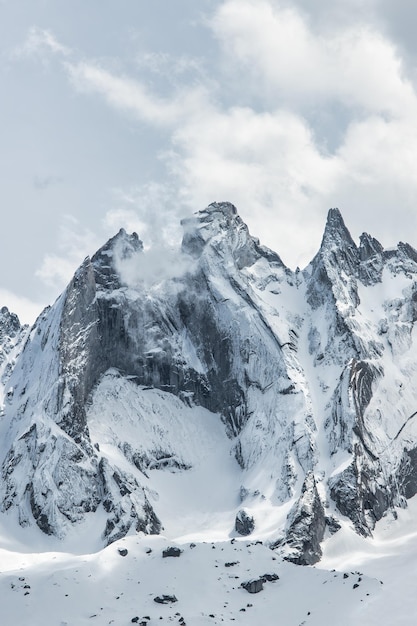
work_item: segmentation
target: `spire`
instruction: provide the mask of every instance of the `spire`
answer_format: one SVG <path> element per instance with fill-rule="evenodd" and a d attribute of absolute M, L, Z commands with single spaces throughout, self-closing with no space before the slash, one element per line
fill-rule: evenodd
<path fill-rule="evenodd" d="M 329 286 L 336 300 L 355 307 L 359 301 L 356 284 L 359 262 L 359 252 L 345 224 L 340 211 L 336 208 L 331 208 L 328 213 L 326 224 L 320 248 L 310 265 L 311 266 L 308 289 L 308 302 L 315 308 L 323 303 L 326 290 L 323 290 L 323 282 Z"/>
<path fill-rule="evenodd" d="M 383 252 L 383 247 L 379 241 L 367 233 L 363 233 L 360 237 L 360 241 L 359 252 L 361 261 L 367 261 L 373 257 L 381 256 Z"/>
<path fill-rule="evenodd" d="M 338 208 L 331 208 L 328 213 L 325 229 L 321 245 L 321 249 L 329 247 L 351 247 L 356 250 L 356 246 L 345 224 L 341 213 Z"/>

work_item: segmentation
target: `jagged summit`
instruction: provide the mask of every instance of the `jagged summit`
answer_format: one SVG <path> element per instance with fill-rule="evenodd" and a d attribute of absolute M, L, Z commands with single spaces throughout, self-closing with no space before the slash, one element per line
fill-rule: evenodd
<path fill-rule="evenodd" d="M 380 242 L 376 239 L 367 233 L 361 233 L 360 240 L 359 253 L 361 261 L 368 261 L 371 257 L 382 256 L 384 249 Z"/>
<path fill-rule="evenodd" d="M 194 217 L 181 221 L 185 231 L 182 246 L 183 251 L 196 258 L 201 255 L 208 244 L 220 253 L 224 253 L 226 249 L 230 249 L 239 267 L 253 264 L 258 255 L 255 246 L 255 241 L 250 235 L 247 227 L 238 214 L 235 206 L 227 202 L 214 202 L 205 209 L 196 213 Z"/>
<path fill-rule="evenodd" d="M 344 306 L 357 306 L 358 302 L 356 279 L 358 275 L 359 261 L 358 249 L 351 236 L 345 224 L 339 209 L 335 208 L 329 210 L 320 249 L 304 272 L 308 279 L 308 301 L 313 308 L 318 308 L 327 298 L 326 291 L 330 293 L 332 298 Z M 323 285 L 327 285 L 327 290 L 323 290 Z"/>
<path fill-rule="evenodd" d="M 6 383 L 10 375 L 15 364 L 15 360 L 28 331 L 28 325 L 22 326 L 17 315 L 9 310 L 7 307 L 3 306 L 0 310 L 0 400 L 0 415 L 2 411 L 1 404 L 2 390 L 1 385 Z"/>
<path fill-rule="evenodd" d="M 0 342 L 2 342 L 6 336 L 15 337 L 20 330 L 21 326 L 18 316 L 14 313 L 10 312 L 6 306 L 3 306 L 0 310 Z"/>
<path fill-rule="evenodd" d="M 356 245 L 353 240 L 349 231 L 345 224 L 341 213 L 338 208 L 331 208 L 328 212 L 325 228 L 321 245 L 321 249 L 331 247 L 331 248 L 343 246 L 344 247 L 351 247 L 352 249 L 356 249 Z"/>
<path fill-rule="evenodd" d="M 381 281 L 384 264 L 384 249 L 380 242 L 370 235 L 364 232 L 360 237 L 359 254 L 360 263 L 358 275 L 363 283 L 369 285 L 375 284 Z"/>
<path fill-rule="evenodd" d="M 143 250 L 143 243 L 139 238 L 136 232 L 129 234 L 128 235 L 124 228 L 121 228 L 118 233 L 107 241 L 94 255 L 91 260 L 94 264 L 105 258 L 111 258 L 115 252 L 123 258 L 128 257 L 137 252 Z"/>
<path fill-rule="evenodd" d="M 325 235 L 332 232 L 335 233 L 339 233 L 345 237 L 346 239 L 351 240 L 350 234 L 345 224 L 341 211 L 337 208 L 330 208 L 327 215 L 325 227 Z"/>
<path fill-rule="evenodd" d="M 118 266 L 120 262 L 129 259 L 134 255 L 143 251 L 143 243 L 139 238 L 136 232 L 129 234 L 126 233 L 125 229 L 121 228 L 117 234 L 106 242 L 94 255 L 91 259 L 96 277 L 96 282 L 106 287 L 111 283 L 115 289 L 121 286 L 121 278 Z"/>
<path fill-rule="evenodd" d="M 283 267 L 283 262 L 277 254 L 266 247 L 261 246 L 258 239 L 251 236 L 247 226 L 239 215 L 235 206 L 228 202 L 213 202 L 203 210 L 195 213 L 193 217 L 182 220 L 184 231 L 182 246 L 183 251 L 195 258 L 199 258 L 208 245 L 222 256 L 230 250 L 238 269 L 252 265 L 262 256 L 267 257 L 270 262 L 274 262 Z"/>

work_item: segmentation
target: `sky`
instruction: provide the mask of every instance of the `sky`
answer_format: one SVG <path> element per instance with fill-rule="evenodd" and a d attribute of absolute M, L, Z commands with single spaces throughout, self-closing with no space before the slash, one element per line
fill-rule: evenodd
<path fill-rule="evenodd" d="M 135 230 L 147 246 L 174 248 L 181 239 L 180 219 L 216 200 L 233 202 L 254 236 L 276 251 L 290 268 L 306 266 L 318 249 L 329 207 L 339 207 L 354 238 L 367 231 L 389 248 L 404 240 L 417 247 L 417 42 L 414 31 L 417 7 L 411 0 L 321 0 L 320 4 L 304 0 L 117 0 L 0 0 L 0 201 L 1 205 L 0 300 L 28 323 L 64 289 L 78 265 L 120 229 Z"/>

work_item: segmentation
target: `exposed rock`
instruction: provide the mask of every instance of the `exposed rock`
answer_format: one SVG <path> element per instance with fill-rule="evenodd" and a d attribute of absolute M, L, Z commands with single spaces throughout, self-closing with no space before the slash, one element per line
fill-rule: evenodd
<path fill-rule="evenodd" d="M 138 532 L 158 534 L 161 528 L 161 524 L 148 500 L 144 490 L 139 484 L 134 476 L 112 467 L 106 459 L 102 458 L 99 464 L 100 477 L 102 481 L 104 498 L 103 505 L 108 517 L 103 536 L 108 544 L 125 536 L 132 527 Z"/>
<path fill-rule="evenodd" d="M 279 580 L 279 576 L 277 574 L 273 573 L 268 573 L 261 576 L 261 578 L 264 583 L 269 582 L 274 582 L 278 580 Z"/>
<path fill-rule="evenodd" d="M 241 587 L 243 587 L 249 593 L 253 594 L 258 593 L 263 590 L 263 582 L 264 582 L 262 578 L 258 578 L 256 579 L 251 579 L 247 581 L 241 583 Z"/>
<path fill-rule="evenodd" d="M 311 565 L 317 562 L 321 557 L 322 553 L 320 543 L 323 539 L 325 527 L 325 516 L 324 509 L 317 491 L 314 475 L 311 471 L 306 477 L 302 489 L 301 496 L 288 515 L 286 536 L 284 544 L 290 551 L 286 554 L 285 559 L 300 565 Z"/>
<path fill-rule="evenodd" d="M 326 516 L 325 519 L 326 526 L 328 529 L 331 535 L 335 534 L 339 530 L 341 529 L 341 525 L 337 519 L 335 517 L 331 516 Z"/>
<path fill-rule="evenodd" d="M 161 604 L 170 604 L 174 603 L 178 601 L 175 595 L 169 595 L 163 594 L 165 595 L 154 597 L 154 602 Z"/>
<path fill-rule="evenodd" d="M 358 275 L 361 281 L 366 285 L 373 285 L 381 281 L 384 264 L 383 247 L 376 239 L 366 233 L 363 233 L 360 238 L 359 254 L 360 262 Z"/>
<path fill-rule="evenodd" d="M 235 528 L 236 532 L 243 536 L 246 536 L 252 533 L 255 527 L 255 524 L 253 516 L 249 515 L 244 509 L 240 509 L 236 516 L 235 523 Z"/>
<path fill-rule="evenodd" d="M 164 558 L 171 557 L 180 557 L 182 553 L 182 550 L 177 547 L 169 547 L 165 549 L 164 549 L 162 553 L 162 557 Z"/>
<path fill-rule="evenodd" d="M 9 311 L 7 307 L 3 306 L 0 310 L 0 384 L 6 385 L 7 382 L 12 372 L 17 358 L 23 346 L 23 343 L 28 332 L 28 326 L 22 326 L 17 315 Z M 9 388 L 7 395 L 9 401 L 13 398 L 14 390 Z"/>

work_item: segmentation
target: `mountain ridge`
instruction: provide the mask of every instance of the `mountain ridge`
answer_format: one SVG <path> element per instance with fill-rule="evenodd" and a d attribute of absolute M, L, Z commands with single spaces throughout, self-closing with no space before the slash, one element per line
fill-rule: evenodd
<path fill-rule="evenodd" d="M 143 282 L 140 272 L 129 271 L 146 262 L 143 245 L 136 233 L 128 235 L 123 229 L 80 266 L 63 295 L 38 317 L 5 380 L 4 414 L 0 422 L 1 460 L 0 510 L 23 526 L 36 523 L 43 532 L 63 538 L 91 514 L 103 521 L 98 537 L 105 545 L 131 532 L 159 533 L 164 525 L 156 487 L 165 473 L 180 483 L 199 470 L 198 449 L 204 456 L 213 418 L 223 424 L 227 453 L 237 460 L 221 533 L 226 537 L 233 532 L 235 518 L 242 509 L 254 518 L 253 537 L 261 536 L 288 559 L 301 564 L 315 563 L 321 556 L 321 542 L 341 524 L 351 524 L 359 534 L 370 536 L 377 520 L 417 492 L 417 423 L 412 422 L 417 406 L 411 383 L 417 366 L 413 353 L 417 315 L 417 251 L 404 243 L 387 252 L 377 240 L 364 232 L 356 246 L 338 209 L 330 209 L 319 251 L 305 270 L 289 270 L 278 255 L 253 238 L 232 203 L 214 203 L 183 222 L 182 271 L 161 281 Z M 193 443 L 187 455 L 183 444 L 190 436 Z M 201 422 L 200 407 L 213 416 Z M 97 406 L 101 406 L 102 426 L 97 421 Z M 112 408 L 108 413 L 102 397 L 107 397 Z M 197 422 L 207 441 L 198 437 Z"/>

